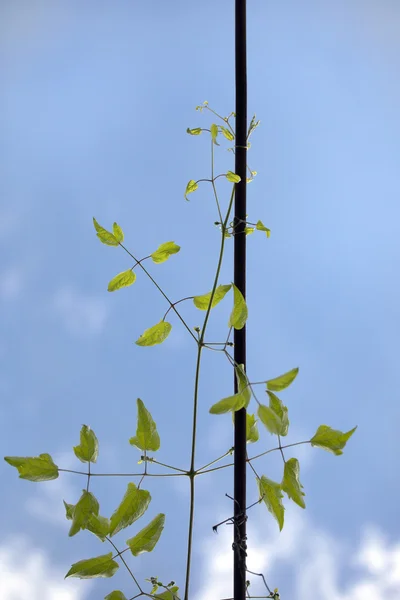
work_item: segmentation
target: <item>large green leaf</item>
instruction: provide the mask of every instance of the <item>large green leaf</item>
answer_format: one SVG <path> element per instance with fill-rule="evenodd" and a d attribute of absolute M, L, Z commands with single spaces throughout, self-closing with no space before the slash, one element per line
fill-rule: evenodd
<path fill-rule="evenodd" d="M 147 509 L 151 499 L 150 493 L 146 490 L 138 489 L 133 482 L 128 483 L 127 490 L 119 506 L 110 518 L 110 535 L 113 536 L 121 530 L 129 526 L 143 515 Z"/>
<path fill-rule="evenodd" d="M 221 285 L 216 288 L 214 294 L 212 303 L 211 308 L 214 308 L 225 296 L 232 286 L 231 284 L 227 285 Z M 209 292 L 203 295 L 197 296 L 196 295 L 193 299 L 194 304 L 198 309 L 203 310 L 207 310 L 211 299 L 212 292 Z"/>
<path fill-rule="evenodd" d="M 137 401 L 138 414 L 136 435 L 129 440 L 130 444 L 144 451 L 157 451 L 160 447 L 160 438 L 154 421 L 150 413 L 146 408 L 142 400 L 138 398 Z"/>
<path fill-rule="evenodd" d="M 252 443 L 257 442 L 259 438 L 259 434 L 258 430 L 257 423 L 255 416 L 247 413 L 246 416 L 246 439 L 247 443 Z"/>
<path fill-rule="evenodd" d="M 116 590 L 107 595 L 104 600 L 127 600 L 126 596 L 120 591 L 118 590 Z"/>
<path fill-rule="evenodd" d="M 72 510 L 72 524 L 68 535 L 71 537 L 77 534 L 82 529 L 86 529 L 91 515 L 98 515 L 99 511 L 99 504 L 94 495 L 90 492 L 83 490 L 82 494 L 79 500 Z"/>
<path fill-rule="evenodd" d="M 13 456 L 4 457 L 5 461 L 12 466 L 16 467 L 19 473 L 19 477 L 34 482 L 38 482 L 52 480 L 58 478 L 59 474 L 58 467 L 53 461 L 50 455 L 44 452 L 37 457 L 17 457 Z"/>
<path fill-rule="evenodd" d="M 180 250 L 180 246 L 176 244 L 172 241 L 169 241 L 160 245 L 156 251 L 151 254 L 152 260 L 156 263 L 161 263 L 166 261 L 170 256 L 179 252 Z"/>
<path fill-rule="evenodd" d="M 179 600 L 177 593 L 179 589 L 179 587 L 177 586 L 173 586 L 161 594 L 155 594 L 153 598 L 157 598 L 157 600 Z"/>
<path fill-rule="evenodd" d="M 147 552 L 151 552 L 154 548 L 158 541 L 164 528 L 165 520 L 165 515 L 160 513 L 145 527 L 133 537 L 127 540 L 126 544 L 128 545 L 133 555 L 137 556 L 142 553 Z"/>
<path fill-rule="evenodd" d="M 92 429 L 88 425 L 83 425 L 80 432 L 80 444 L 72 448 L 77 458 L 82 462 L 91 462 L 96 463 L 98 456 L 98 441 L 96 436 Z"/>
<path fill-rule="evenodd" d="M 115 235 L 102 227 L 99 224 L 93 216 L 94 226 L 97 232 L 97 236 L 100 240 L 103 243 L 110 246 L 119 246 L 119 241 Z M 119 234 L 119 229 L 115 229 L 116 233 Z M 113 224 L 118 228 L 117 223 Z M 122 236 L 123 238 L 123 233 Z"/>
<path fill-rule="evenodd" d="M 270 433 L 277 435 L 286 436 L 288 432 L 289 423 L 288 414 L 288 409 L 276 395 L 268 391 L 269 399 L 269 407 L 261 404 L 258 409 L 258 416 Z"/>
<path fill-rule="evenodd" d="M 281 486 L 277 483 L 263 476 L 257 480 L 260 494 L 269 511 L 274 517 L 278 523 L 280 531 L 282 530 L 284 523 L 284 508 L 282 501 L 283 496 Z"/>
<path fill-rule="evenodd" d="M 270 229 L 269 229 L 263 224 L 261 220 L 259 220 L 256 224 L 256 229 L 265 232 L 268 239 L 270 236 Z M 253 173 L 252 174 L 253 176 Z"/>
<path fill-rule="evenodd" d="M 244 365 L 238 365 L 235 369 L 235 371 L 237 382 L 238 393 L 221 400 L 212 406 L 209 411 L 212 414 L 223 414 L 232 411 L 236 411 L 247 407 L 249 403 L 251 395 L 250 387 L 248 384 L 248 380 L 244 370 Z"/>
<path fill-rule="evenodd" d="M 185 193 L 184 195 L 186 200 L 188 200 L 187 195 L 188 197 L 188 194 L 192 193 L 198 189 L 198 185 L 195 180 L 190 180 L 187 185 L 186 188 Z"/>
<path fill-rule="evenodd" d="M 303 487 L 299 479 L 300 468 L 298 460 L 295 458 L 291 458 L 285 462 L 284 474 L 281 486 L 283 491 L 297 504 L 301 507 L 305 509 L 305 503 L 303 498 L 305 495 L 302 489 Z"/>
<path fill-rule="evenodd" d="M 167 338 L 170 333 L 172 328 L 171 324 L 165 321 L 160 321 L 159 323 L 152 327 L 144 331 L 144 332 L 135 343 L 140 346 L 151 346 L 159 344 L 163 342 Z"/>
<path fill-rule="evenodd" d="M 312 446 L 317 446 L 334 454 L 339 455 L 343 454 L 342 450 L 345 446 L 348 440 L 358 428 L 356 427 L 345 433 L 338 430 L 335 430 L 326 425 L 320 425 L 318 428 L 316 433 L 310 441 Z"/>
<path fill-rule="evenodd" d="M 113 234 L 119 243 L 124 241 L 124 234 L 122 229 L 115 221 L 113 224 Z"/>
<path fill-rule="evenodd" d="M 233 284 L 234 300 L 234 304 L 232 312 L 229 321 L 228 326 L 233 327 L 237 330 L 241 330 L 244 326 L 248 317 L 248 311 L 246 303 L 244 298 L 240 290 Z"/>
<path fill-rule="evenodd" d="M 116 275 L 109 283 L 107 288 L 109 292 L 112 292 L 131 285 L 135 282 L 136 278 L 136 274 L 133 270 L 129 269 Z"/>
<path fill-rule="evenodd" d="M 275 391 L 281 391 L 288 387 L 294 380 L 299 372 L 299 368 L 294 368 L 288 372 L 273 379 L 266 381 L 266 385 L 268 390 Z"/>
<path fill-rule="evenodd" d="M 232 171 L 228 171 L 226 174 L 226 176 L 227 180 L 233 183 L 238 183 L 241 181 L 241 177 L 233 172 Z"/>
<path fill-rule="evenodd" d="M 65 577 L 76 577 L 82 579 L 88 579 L 100 577 L 107 578 L 111 577 L 115 574 L 119 567 L 118 563 L 112 559 L 113 555 L 111 551 L 110 553 L 89 559 L 82 560 L 72 565 Z"/>
<path fill-rule="evenodd" d="M 109 532 L 110 524 L 109 519 L 94 513 L 88 515 L 86 522 L 85 529 L 91 532 L 99 538 L 103 542 L 104 542 Z M 66 518 L 71 521 L 74 517 L 74 511 L 76 506 L 72 504 L 69 504 L 64 501 L 66 512 Z"/>

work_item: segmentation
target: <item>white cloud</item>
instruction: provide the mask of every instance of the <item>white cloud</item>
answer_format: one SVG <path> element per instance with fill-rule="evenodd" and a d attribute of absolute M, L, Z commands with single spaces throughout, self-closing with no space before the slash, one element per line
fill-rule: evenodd
<path fill-rule="evenodd" d="M 254 522 L 248 526 L 248 569 L 263 573 L 270 588 L 279 587 L 279 574 L 282 567 L 289 571 L 293 585 L 289 600 L 309 600 L 314 597 L 320 600 L 398 600 L 400 596 L 400 541 L 391 544 L 375 527 L 365 526 L 362 538 L 355 546 L 335 535 L 317 528 L 304 514 L 289 508 L 286 512 L 286 523 L 282 533 L 278 533 L 274 522 L 267 523 L 264 518 L 254 526 Z M 201 556 L 205 557 L 201 578 L 206 583 L 196 596 L 196 600 L 214 600 L 218 598 L 229 598 L 232 594 L 231 584 L 232 576 L 232 527 L 221 527 L 217 536 L 211 533 L 201 548 Z M 260 577 L 251 576 L 251 595 L 264 595 L 266 590 Z M 282 600 L 286 598 L 280 590 Z"/>
<path fill-rule="evenodd" d="M 106 320 L 107 314 L 107 310 L 104 301 L 94 297 L 85 295 L 68 287 L 66 287 L 57 291 L 54 297 L 54 307 L 56 311 L 62 318 L 66 327 L 72 334 L 81 336 L 97 334 L 102 330 Z"/>
<path fill-rule="evenodd" d="M 25 538 L 12 537 L 0 546 L 0 600 L 82 600 L 87 596 L 88 582 L 74 581 L 64 580 L 65 573 L 50 561 L 46 554 L 41 549 L 32 547 Z"/>
<path fill-rule="evenodd" d="M 11 267 L 6 270 L 0 274 L 0 298 L 4 300 L 12 300 L 16 298 L 21 292 L 23 287 L 23 279 L 22 270 L 16 267 Z"/>

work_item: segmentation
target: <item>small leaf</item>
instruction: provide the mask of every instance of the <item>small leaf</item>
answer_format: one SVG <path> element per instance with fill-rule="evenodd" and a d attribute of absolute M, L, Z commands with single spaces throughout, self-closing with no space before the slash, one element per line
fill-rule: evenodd
<path fill-rule="evenodd" d="M 245 372 L 243 363 L 237 366 L 235 368 L 236 381 L 237 380 L 238 393 L 243 396 L 244 402 L 244 407 L 248 408 L 247 407 L 250 401 L 251 395 L 251 390 L 248 379 Z"/>
<path fill-rule="evenodd" d="M 200 135 L 202 131 L 202 129 L 200 128 L 192 128 L 194 129 L 187 128 L 187 133 L 191 135 Z"/>
<path fill-rule="evenodd" d="M 240 290 L 233 284 L 234 300 L 234 304 L 232 312 L 229 321 L 228 326 L 233 327 L 237 330 L 241 330 L 244 326 L 248 317 L 248 311 L 246 303 L 242 294 Z"/>
<path fill-rule="evenodd" d="M 151 346 L 155 345 L 160 344 L 167 338 L 170 333 L 172 328 L 171 324 L 165 321 L 160 321 L 159 323 L 152 327 L 144 331 L 144 332 L 135 343 L 140 346 Z"/>
<path fill-rule="evenodd" d="M 152 260 L 156 263 L 161 263 L 166 261 L 171 255 L 179 252 L 181 247 L 177 245 L 172 241 L 161 244 L 156 251 L 151 254 Z"/>
<path fill-rule="evenodd" d="M 245 234 L 248 235 L 254 233 L 254 227 L 246 227 L 245 230 Z"/>
<path fill-rule="evenodd" d="M 304 509 L 305 507 L 305 503 L 303 497 L 305 495 L 302 489 L 303 487 L 299 479 L 299 473 L 300 469 L 298 460 L 295 458 L 291 458 L 285 462 L 284 475 L 281 486 L 283 491 L 297 504 Z"/>
<path fill-rule="evenodd" d="M 268 239 L 270 236 L 270 229 L 269 229 L 259 220 L 256 225 L 256 229 L 260 231 L 264 231 Z M 254 175 L 255 172 L 251 174 L 254 176 Z"/>
<path fill-rule="evenodd" d="M 275 391 L 279 391 L 283 390 L 289 386 L 294 380 L 299 372 L 299 368 L 294 368 L 288 372 L 273 379 L 266 381 L 266 385 L 268 390 Z"/>
<path fill-rule="evenodd" d="M 72 520 L 73 516 L 73 510 L 74 512 L 75 505 L 66 503 L 65 500 L 64 502 L 63 500 L 66 511 L 66 517 L 68 520 Z"/>
<path fill-rule="evenodd" d="M 136 273 L 130 269 L 120 273 L 113 278 L 109 283 L 107 288 L 109 292 L 112 292 L 131 285 L 135 282 L 136 278 Z"/>
<path fill-rule="evenodd" d="M 19 477 L 34 482 L 49 481 L 58 478 L 59 474 L 58 467 L 53 461 L 50 455 L 46 453 L 40 455 L 37 457 L 4 457 L 5 461 L 12 466 L 16 467 L 19 473 Z"/>
<path fill-rule="evenodd" d="M 241 177 L 233 172 L 232 171 L 228 171 L 226 174 L 226 178 L 229 179 L 227 180 L 233 183 L 238 183 L 241 181 Z"/>
<path fill-rule="evenodd" d="M 104 600 L 127 600 L 126 596 L 120 591 L 118 590 L 116 590 L 107 595 Z"/>
<path fill-rule="evenodd" d="M 187 195 L 191 193 L 192 193 L 198 189 L 198 185 L 194 180 L 190 180 L 187 185 L 186 188 L 185 193 L 184 195 L 186 200 L 188 200 Z"/>
<path fill-rule="evenodd" d="M 218 132 L 218 127 L 216 124 L 212 124 L 210 129 L 211 133 L 212 141 L 214 144 L 219 145 L 216 140 L 217 140 Z"/>
<path fill-rule="evenodd" d="M 82 579 L 89 579 L 99 577 L 109 578 L 115 574 L 119 567 L 118 563 L 112 559 L 113 555 L 111 551 L 110 553 L 93 558 L 79 561 L 79 562 L 73 564 L 65 577 L 76 577 Z"/>
<path fill-rule="evenodd" d="M 280 531 L 282 530 L 284 523 L 284 508 L 282 502 L 283 496 L 281 486 L 277 483 L 264 476 L 257 480 L 260 496 L 266 505 L 268 510 L 274 517 L 278 523 Z"/>
<path fill-rule="evenodd" d="M 89 426 L 83 425 L 80 432 L 80 444 L 72 448 L 77 458 L 82 462 L 91 462 L 96 463 L 98 456 L 98 441 L 96 436 Z"/>
<path fill-rule="evenodd" d="M 246 439 L 247 443 L 252 443 L 257 442 L 259 438 L 259 434 L 257 424 L 257 420 L 256 422 L 255 416 L 247 413 L 246 416 Z"/>
<path fill-rule="evenodd" d="M 137 401 L 138 412 L 136 436 L 130 438 L 129 443 L 144 451 L 157 451 L 160 447 L 160 438 L 154 421 L 150 413 L 146 408 L 142 400 L 138 398 Z"/>
<path fill-rule="evenodd" d="M 259 418 L 264 425 L 271 434 L 279 435 L 282 425 L 281 420 L 277 414 L 269 407 L 265 405 L 260 404 L 258 408 L 258 412 L 257 413 Z"/>
<path fill-rule="evenodd" d="M 316 433 L 310 441 L 312 446 L 317 446 L 334 454 L 339 455 L 343 454 L 342 450 L 345 446 L 348 440 L 353 434 L 357 428 L 356 426 L 351 430 L 345 433 L 338 430 L 335 430 L 326 425 L 320 425 L 318 428 Z"/>
<path fill-rule="evenodd" d="M 116 239 L 119 243 L 123 242 L 124 238 L 124 234 L 122 229 L 115 221 L 113 224 L 113 234 Z"/>
<path fill-rule="evenodd" d="M 133 537 L 127 540 L 126 544 L 128 545 L 134 557 L 142 553 L 147 552 L 151 552 L 154 548 L 158 541 L 164 528 L 165 520 L 165 515 L 160 513 L 145 527 L 137 534 Z"/>
<path fill-rule="evenodd" d="M 82 529 L 86 529 L 89 519 L 92 514 L 98 515 L 99 511 L 99 503 L 93 494 L 84 490 L 79 500 L 72 510 L 72 524 L 68 535 L 71 537 L 77 534 Z"/>
<path fill-rule="evenodd" d="M 117 239 L 112 233 L 108 231 L 98 224 L 98 223 L 94 217 L 93 220 L 94 226 L 97 232 L 97 236 L 100 240 L 103 243 L 110 246 L 117 246 L 120 244 L 119 243 Z"/>
<path fill-rule="evenodd" d="M 230 141 L 234 140 L 234 136 L 231 131 L 223 126 L 220 126 L 221 132 L 223 133 L 224 137 Z"/>
<path fill-rule="evenodd" d="M 174 586 L 161 594 L 156 594 L 153 596 L 159 600 L 179 600 L 177 593 L 180 587 Z"/>
<path fill-rule="evenodd" d="M 193 297 L 193 302 L 196 307 L 201 310 L 207 310 L 211 299 L 212 291 L 203 295 Z M 211 308 L 214 308 L 225 296 L 232 286 L 230 285 L 221 285 L 216 288 L 213 299 L 212 303 Z"/>
<path fill-rule="evenodd" d="M 110 518 L 110 535 L 113 536 L 121 530 L 129 526 L 143 515 L 147 509 L 151 499 L 150 493 L 146 490 L 138 489 L 134 483 L 128 483 L 127 490 L 119 506 Z"/>

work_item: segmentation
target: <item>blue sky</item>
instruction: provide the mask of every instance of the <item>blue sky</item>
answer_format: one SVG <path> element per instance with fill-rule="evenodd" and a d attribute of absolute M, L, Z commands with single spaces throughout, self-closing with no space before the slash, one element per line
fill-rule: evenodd
<path fill-rule="evenodd" d="M 195 348 L 179 321 L 172 317 L 173 332 L 162 346 L 146 349 L 132 343 L 145 329 L 158 321 L 169 307 L 140 272 L 134 287 L 109 295 L 107 281 L 131 265 L 122 251 L 99 244 L 91 222 L 93 216 L 106 227 L 116 220 L 124 228 L 127 248 L 143 257 L 170 239 L 181 245 L 181 253 L 150 270 L 174 300 L 210 290 L 219 242 L 214 203 L 206 186 L 185 202 L 182 195 L 188 180 L 209 176 L 209 145 L 205 137 L 191 138 L 185 128 L 211 125 L 211 119 L 193 109 L 204 100 L 224 115 L 234 110 L 233 0 L 118 2 L 20 1 L 0 4 L 0 173 L 1 431 L 1 455 L 35 455 L 48 451 L 64 469 L 80 466 L 72 454 L 82 423 L 91 424 L 100 441 L 99 469 L 110 472 L 135 470 L 138 454 L 128 443 L 136 428 L 136 397 L 141 397 L 151 411 L 161 434 L 160 460 L 186 468 L 188 461 Z M 279 586 L 282 600 L 306 600 L 313 594 L 321 600 L 395 600 L 400 594 L 400 531 L 398 523 L 397 431 L 400 414 L 396 388 L 400 288 L 396 274 L 400 256 L 398 239 L 399 199 L 400 5 L 392 0 L 284 1 L 248 0 L 249 113 L 261 119 L 248 159 L 258 175 L 248 188 L 249 220 L 262 220 L 273 232 L 268 242 L 261 234 L 248 237 L 248 373 L 259 382 L 299 365 L 301 374 L 284 396 L 291 420 L 290 441 L 308 439 L 322 422 L 344 431 L 359 425 L 342 458 L 303 446 L 298 454 L 308 510 L 288 505 L 283 534 L 264 507 L 253 508 L 249 521 L 249 569 L 263 570 L 271 587 Z M 74 504 L 85 482 L 72 475 L 41 485 L 23 481 L 3 462 L 0 558 L 0 600 L 94 600 L 119 587 L 129 596 L 135 592 L 122 568 L 113 580 L 63 582 L 63 576 L 73 561 L 109 551 L 95 538 L 84 532 L 69 540 L 61 499 Z M 231 530 L 213 535 L 211 525 L 230 515 L 231 472 L 227 470 L 198 481 L 193 598 L 208 600 L 230 596 Z M 155 552 L 130 561 L 140 580 L 155 575 L 183 586 L 188 496 L 187 481 L 147 480 L 153 498 L 148 517 L 166 511 L 167 526 Z M 205 355 L 200 403 L 198 466 L 231 447 L 231 418 L 208 415 L 210 404 L 231 393 L 231 372 L 217 353 Z M 125 491 L 127 480 L 98 480 L 93 487 L 105 515 L 112 513 Z M 227 298 L 213 313 L 209 336 L 223 336 L 231 302 Z M 258 472 L 279 479 L 282 466 L 278 455 L 258 462 Z M 191 326 L 201 325 L 201 314 L 188 304 L 181 309 Z M 255 452 L 272 447 L 273 439 L 263 429 Z M 229 250 L 220 283 L 233 279 Z M 233 166 L 223 148 L 217 157 L 222 171 Z M 256 487 L 249 474 L 249 500 L 257 499 Z M 225 203 L 230 188 L 221 184 L 221 196 Z"/>

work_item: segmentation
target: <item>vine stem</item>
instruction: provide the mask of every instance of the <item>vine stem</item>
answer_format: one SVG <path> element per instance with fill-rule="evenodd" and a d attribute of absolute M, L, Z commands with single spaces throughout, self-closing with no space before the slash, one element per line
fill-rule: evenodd
<path fill-rule="evenodd" d="M 212 304 L 217 286 L 223 260 L 225 241 L 225 231 L 230 215 L 232 209 L 235 192 L 235 185 L 233 187 L 225 219 L 222 225 L 220 251 L 212 290 L 209 303 L 200 335 L 198 342 L 198 347 L 196 365 L 195 383 L 193 408 L 192 442 L 190 468 L 188 473 L 190 480 L 190 499 L 189 520 L 185 586 L 184 600 L 188 600 L 189 596 L 192 546 L 194 519 L 195 491 L 195 486 L 194 479 L 196 474 L 195 469 L 196 438 L 197 430 L 197 416 L 200 372 L 202 351 L 204 346 L 204 340 Z"/>

